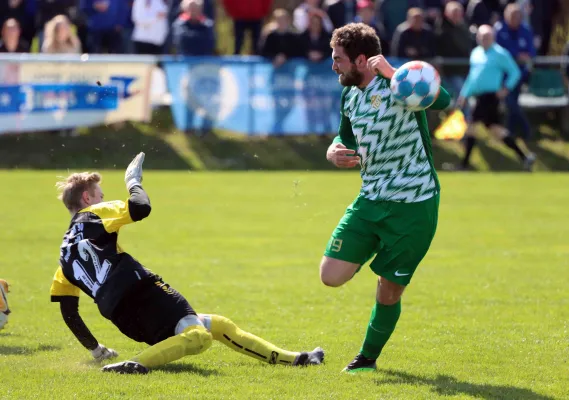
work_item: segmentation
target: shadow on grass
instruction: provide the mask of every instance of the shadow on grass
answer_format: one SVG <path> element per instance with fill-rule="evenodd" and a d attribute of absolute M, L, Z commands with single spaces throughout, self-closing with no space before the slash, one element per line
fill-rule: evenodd
<path fill-rule="evenodd" d="M 326 151 L 335 135 L 316 135 L 249 137 L 221 130 L 215 130 L 203 136 L 182 133 L 175 128 L 169 110 L 155 110 L 151 124 L 135 123 L 126 123 L 121 126 L 101 126 L 82 130 L 82 135 L 71 137 L 45 132 L 9 135 L 0 135 L 0 169 L 62 169 L 79 170 L 116 169 L 123 170 L 138 152 L 143 151 L 147 154 L 144 167 L 149 170 L 261 170 L 265 171 L 288 170 L 306 170 L 311 171 L 338 170 L 326 160 Z M 537 154 L 540 162 L 547 170 L 569 171 L 569 154 L 567 142 L 559 140 L 557 144 L 536 142 L 530 146 Z M 482 157 L 491 171 L 523 171 L 518 160 L 506 156 L 507 149 L 502 145 L 489 147 L 482 138 L 478 143 Z M 462 143 L 451 141 L 435 141 L 433 143 L 433 156 L 436 168 L 440 170 L 459 165 L 464 151 Z M 481 165 L 473 164 L 475 170 L 481 169 Z"/>
<path fill-rule="evenodd" d="M 187 373 L 200 375 L 205 377 L 210 376 L 216 376 L 221 374 L 218 370 L 212 369 L 207 369 L 201 368 L 191 364 L 183 363 L 175 363 L 169 364 L 163 366 L 157 367 L 152 370 L 157 371 L 162 371 L 168 373 L 178 374 L 183 373 Z"/>
<path fill-rule="evenodd" d="M 388 378 L 375 380 L 378 385 L 389 384 L 406 384 L 430 386 L 433 391 L 442 396 L 466 395 L 478 398 L 491 400 L 498 399 L 515 399 L 538 400 L 554 400 L 554 398 L 549 396 L 538 394 L 529 389 L 498 385 L 486 384 L 479 384 L 461 381 L 451 376 L 445 375 L 438 375 L 432 378 L 419 376 L 399 371 L 391 370 L 382 370 L 381 372 L 388 376 Z"/>
<path fill-rule="evenodd" d="M 1 345 L 0 343 L 0 355 L 30 355 L 38 352 L 51 351 L 56 351 L 62 348 L 58 346 L 48 345 L 40 345 L 36 348 L 30 347 L 19 346 Z"/>
<path fill-rule="evenodd" d="M 146 153 L 145 167 L 152 169 L 190 169 L 189 165 L 169 144 L 159 137 L 145 134 L 131 124 L 127 124 L 119 130 L 111 128 L 95 128 L 86 133 L 75 137 L 63 136 L 46 132 L 0 136 L 0 168 L 11 169 L 15 168 L 24 169 L 123 169 L 138 152 L 142 151 Z"/>

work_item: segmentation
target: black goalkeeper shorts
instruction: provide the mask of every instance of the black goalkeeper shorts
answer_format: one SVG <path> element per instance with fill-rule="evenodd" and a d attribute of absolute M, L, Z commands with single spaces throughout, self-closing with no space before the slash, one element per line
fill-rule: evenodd
<path fill-rule="evenodd" d="M 142 342 L 152 345 L 175 335 L 175 329 L 180 319 L 188 315 L 196 315 L 195 311 L 181 294 L 167 284 L 162 281 L 160 277 L 153 277 L 139 283 L 127 293 L 118 305 L 113 313 L 111 320 L 123 334 L 135 341 Z"/>

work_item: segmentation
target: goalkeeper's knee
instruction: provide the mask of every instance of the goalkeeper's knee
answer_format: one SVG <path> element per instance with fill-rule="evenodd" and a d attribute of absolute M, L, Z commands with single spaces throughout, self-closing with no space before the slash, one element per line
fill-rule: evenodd
<path fill-rule="evenodd" d="M 213 339 L 219 341 L 223 339 L 224 334 L 228 336 L 233 337 L 239 328 L 237 326 L 233 321 L 225 317 L 217 315 L 207 314 L 202 314 L 200 316 L 204 323 L 204 326 L 211 332 Z"/>
<path fill-rule="evenodd" d="M 198 325 L 193 325 L 184 329 L 182 333 L 178 335 L 184 341 L 180 341 L 180 345 L 182 345 L 185 355 L 196 355 L 201 353 L 207 350 L 211 346 L 212 342 L 212 335 L 205 327 Z"/>

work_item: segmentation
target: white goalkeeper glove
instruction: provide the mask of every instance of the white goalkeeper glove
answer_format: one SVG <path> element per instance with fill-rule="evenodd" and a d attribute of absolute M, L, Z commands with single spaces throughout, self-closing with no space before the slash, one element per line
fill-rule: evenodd
<path fill-rule="evenodd" d="M 145 157 L 145 153 L 141 152 L 133 159 L 127 168 L 125 175 L 125 181 L 128 192 L 133 186 L 142 184 L 142 165 Z"/>
<path fill-rule="evenodd" d="M 100 362 L 104 360 L 110 359 L 118 357 L 118 353 L 115 350 L 107 348 L 104 345 L 100 344 L 94 350 L 90 350 L 93 357 L 96 361 Z"/>

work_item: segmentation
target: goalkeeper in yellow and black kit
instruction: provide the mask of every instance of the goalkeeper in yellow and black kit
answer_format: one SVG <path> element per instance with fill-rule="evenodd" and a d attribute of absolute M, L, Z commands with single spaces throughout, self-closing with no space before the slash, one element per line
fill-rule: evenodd
<path fill-rule="evenodd" d="M 84 292 L 95 301 L 101 314 L 115 324 L 122 333 L 136 341 L 152 345 L 130 360 L 105 366 L 101 370 L 122 373 L 147 373 L 150 369 L 170 362 L 185 356 L 198 354 L 208 349 L 216 339 L 236 351 L 267 363 L 297 366 L 322 364 L 324 357 L 324 351 L 320 347 L 310 352 L 293 352 L 282 349 L 250 333 L 243 331 L 227 318 L 217 315 L 197 314 L 183 296 L 127 253 L 123 252 L 117 243 L 119 229 L 124 225 L 142 220 L 150 214 L 151 208 L 150 201 L 141 184 L 144 153 L 140 153 L 130 164 L 125 174 L 125 180 L 130 196 L 127 202 L 119 201 L 104 202 L 100 185 L 101 177 L 98 173 L 74 173 L 57 185 L 61 192 L 60 198 L 72 215 L 71 223 L 64 237 L 60 250 L 60 265 L 55 274 L 51 288 L 51 300 L 59 303 L 64 321 L 84 347 L 91 351 L 92 356 L 98 361 L 118 357 L 117 353 L 98 342 L 81 319 L 78 309 L 80 291 Z"/>

